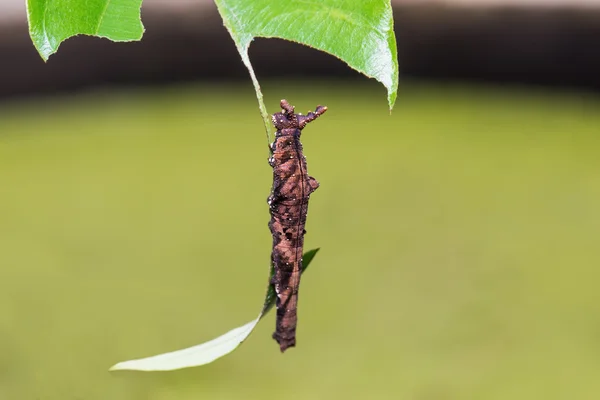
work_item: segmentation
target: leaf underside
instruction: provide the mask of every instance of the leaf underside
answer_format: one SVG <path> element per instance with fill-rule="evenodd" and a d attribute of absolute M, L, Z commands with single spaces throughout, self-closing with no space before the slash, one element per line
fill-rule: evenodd
<path fill-rule="evenodd" d="M 226 27 L 232 36 L 243 62 L 248 69 L 254 84 L 268 139 L 270 128 L 269 120 L 258 82 L 249 59 L 248 48 L 253 39 L 257 37 L 285 39 L 303 44 L 336 56 L 356 70 L 369 77 L 376 79 L 386 87 L 388 94 L 388 103 L 391 111 L 396 100 L 398 81 L 398 68 L 396 42 L 393 27 L 393 16 L 390 0 L 362 0 L 358 1 L 336 0 L 289 0 L 283 1 L 261 0 L 215 0 Z M 283 63 L 284 57 L 275 57 L 275 61 Z"/>
<path fill-rule="evenodd" d="M 398 81 L 398 68 L 396 42 L 393 27 L 393 15 L 390 0 L 289 0 L 283 1 L 261 0 L 214 0 L 226 27 L 232 36 L 243 62 L 248 69 L 255 88 L 268 140 L 270 135 L 270 127 L 268 115 L 257 78 L 253 70 L 248 53 L 249 44 L 257 37 L 287 39 L 328 53 L 337 57 L 359 72 L 380 82 L 387 88 L 389 106 L 391 111 L 396 100 Z M 141 0 L 27 0 L 27 11 L 30 35 L 36 48 L 44 60 L 57 51 L 62 41 L 79 34 L 103 37 L 115 41 L 130 41 L 141 40 L 144 30 L 140 17 Z M 285 61 L 281 57 L 275 61 Z"/>
<path fill-rule="evenodd" d="M 199 366 L 207 364 L 230 353 L 238 347 L 252 332 L 258 323 L 274 306 L 276 297 L 273 285 L 269 284 L 262 311 L 257 318 L 239 327 L 235 328 L 220 336 L 207 342 L 188 348 L 145 358 L 121 362 L 110 368 L 111 371 L 120 370 L 155 371 L 167 371 Z M 302 273 L 304 273 L 319 250 L 320 249 L 314 249 L 307 252 L 303 255 Z M 271 277 L 273 274 L 274 269 L 271 265 Z"/>

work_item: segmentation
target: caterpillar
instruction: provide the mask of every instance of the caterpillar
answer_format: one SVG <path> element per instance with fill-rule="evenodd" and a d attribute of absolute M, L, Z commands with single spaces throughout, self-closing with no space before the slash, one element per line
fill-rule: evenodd
<path fill-rule="evenodd" d="M 271 259 L 274 271 L 270 284 L 274 286 L 276 297 L 276 329 L 272 337 L 278 342 L 281 352 L 296 345 L 297 306 L 301 272 L 304 239 L 309 197 L 319 186 L 317 180 L 307 174 L 307 165 L 300 139 L 302 129 L 325 112 L 327 107 L 317 106 L 316 110 L 305 115 L 294 113 L 295 108 L 284 99 L 280 101 L 281 112 L 272 115 L 272 121 L 276 129 L 275 140 L 270 146 L 271 155 L 268 162 L 273 169 L 273 184 L 271 193 L 267 200 L 271 217 L 269 225 L 273 240 Z"/>

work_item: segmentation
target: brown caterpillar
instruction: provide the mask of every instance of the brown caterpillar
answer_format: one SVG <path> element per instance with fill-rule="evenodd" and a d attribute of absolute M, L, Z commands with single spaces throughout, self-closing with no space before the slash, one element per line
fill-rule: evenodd
<path fill-rule="evenodd" d="M 294 113 L 294 108 L 285 100 L 281 100 L 281 113 L 272 114 L 272 121 L 276 128 L 275 140 L 271 145 L 272 154 L 268 162 L 273 168 L 273 185 L 268 201 L 271 217 L 269 226 L 273 239 L 271 261 L 274 268 L 274 273 L 270 283 L 274 286 L 276 294 L 276 330 L 272 337 L 279 343 L 281 352 L 295 345 L 298 292 L 300 282 L 303 247 L 309 197 L 319 186 L 317 180 L 307 174 L 307 166 L 300 140 L 301 130 L 327 110 L 325 106 L 318 106 L 314 112 L 309 112 L 306 116 Z"/>

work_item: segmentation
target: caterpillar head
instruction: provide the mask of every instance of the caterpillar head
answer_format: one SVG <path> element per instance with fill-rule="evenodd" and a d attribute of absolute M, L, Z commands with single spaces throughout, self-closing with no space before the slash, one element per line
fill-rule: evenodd
<path fill-rule="evenodd" d="M 297 115 L 293 114 L 289 115 L 283 112 L 274 114 L 273 114 L 271 118 L 274 125 L 277 130 L 287 129 L 292 128 L 297 128 L 299 127 Z"/>
<path fill-rule="evenodd" d="M 295 108 L 286 101 L 288 100 L 282 99 L 280 105 L 283 111 L 272 115 L 272 121 L 277 130 L 293 128 L 302 129 L 310 122 L 311 122 L 327 111 L 327 107 L 318 105 L 314 113 L 309 111 L 306 116 L 294 113 Z"/>

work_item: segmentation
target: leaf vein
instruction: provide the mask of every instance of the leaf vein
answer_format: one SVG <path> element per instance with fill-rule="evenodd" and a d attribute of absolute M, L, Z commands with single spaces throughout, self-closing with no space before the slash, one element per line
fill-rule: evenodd
<path fill-rule="evenodd" d="M 109 6 L 111 2 L 111 0 L 107 0 L 105 4 L 104 10 L 100 13 L 98 24 L 95 31 L 95 34 L 99 34 L 98 33 L 103 22 L 105 16 L 107 12 Z"/>

